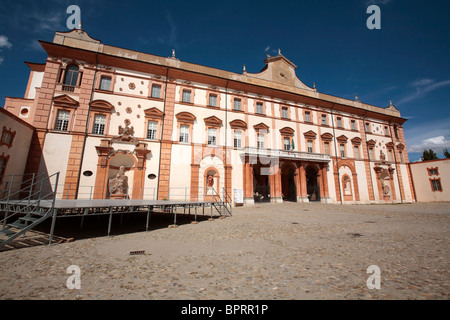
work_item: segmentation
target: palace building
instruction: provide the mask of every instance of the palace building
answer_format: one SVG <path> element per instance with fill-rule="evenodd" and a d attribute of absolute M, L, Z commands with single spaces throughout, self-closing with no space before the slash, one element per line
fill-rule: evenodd
<path fill-rule="evenodd" d="M 65 199 L 101 199 L 127 196 L 132 199 L 176 199 L 199 200 L 229 194 L 236 204 L 250 205 L 256 202 L 315 201 L 330 203 L 365 203 L 410 202 L 415 201 L 403 128 L 405 120 L 392 104 L 385 108 L 370 105 L 321 93 L 303 83 L 296 75 L 296 65 L 279 52 L 277 56 L 267 56 L 264 68 L 258 73 L 235 73 L 181 61 L 175 55 L 163 57 L 107 45 L 80 29 L 67 32 L 56 32 L 53 42 L 39 41 L 49 56 L 44 63 L 25 62 L 31 70 L 24 98 L 6 98 L 5 109 L 35 128 L 28 156 L 25 173 L 60 173 L 58 197 Z M 111 186 L 112 179 L 123 184 Z"/>

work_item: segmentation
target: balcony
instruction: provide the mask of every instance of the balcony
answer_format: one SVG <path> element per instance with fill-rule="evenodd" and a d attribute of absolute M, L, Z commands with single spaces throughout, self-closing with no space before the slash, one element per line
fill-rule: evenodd
<path fill-rule="evenodd" d="M 253 156 L 276 157 L 281 159 L 296 160 L 308 161 L 323 162 L 331 162 L 331 157 L 327 154 L 323 154 L 303 152 L 293 151 L 289 151 L 277 149 L 261 149 L 254 147 L 247 147 L 242 151 L 246 155 Z"/>

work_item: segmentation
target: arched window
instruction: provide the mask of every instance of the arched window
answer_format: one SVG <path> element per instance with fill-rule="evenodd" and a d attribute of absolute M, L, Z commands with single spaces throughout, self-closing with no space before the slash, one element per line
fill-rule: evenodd
<path fill-rule="evenodd" d="M 77 65 L 71 65 L 66 68 L 66 71 L 63 84 L 67 86 L 71 86 L 74 87 L 78 84 L 79 69 Z"/>

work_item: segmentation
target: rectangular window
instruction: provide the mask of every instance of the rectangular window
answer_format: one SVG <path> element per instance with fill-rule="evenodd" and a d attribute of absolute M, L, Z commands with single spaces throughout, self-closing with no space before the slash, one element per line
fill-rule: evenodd
<path fill-rule="evenodd" d="M 106 116 L 104 115 L 95 115 L 94 120 L 93 128 L 92 133 L 94 134 L 103 135 L 105 130 L 106 118 Z"/>
<path fill-rule="evenodd" d="M 394 126 L 394 132 L 396 139 L 399 139 L 398 127 L 396 126 Z"/>
<path fill-rule="evenodd" d="M 440 179 L 433 179 L 435 180 L 431 180 L 432 186 L 432 190 L 433 192 L 438 191 L 442 191 L 442 187 L 440 181 Z"/>
<path fill-rule="evenodd" d="M 9 132 L 5 131 L 4 133 L 3 131 L 3 134 L 1 138 L 2 143 L 8 146 L 11 146 L 12 144 L 13 135 Z"/>
<path fill-rule="evenodd" d="M 153 84 L 151 90 L 151 97 L 154 98 L 161 98 L 161 85 Z"/>
<path fill-rule="evenodd" d="M 369 123 L 365 123 L 365 130 L 366 132 L 370 132 L 370 124 Z"/>
<path fill-rule="evenodd" d="M 311 115 L 309 111 L 305 112 L 305 122 L 311 122 Z"/>
<path fill-rule="evenodd" d="M 428 169 L 428 174 L 431 175 L 438 175 L 438 170 L 437 168 L 435 169 Z"/>
<path fill-rule="evenodd" d="M 111 78 L 109 77 L 102 76 L 100 82 L 100 90 L 110 91 L 111 89 Z"/>
<path fill-rule="evenodd" d="M 308 140 L 307 143 L 307 152 L 309 153 L 313 153 L 313 142 L 310 140 Z"/>
<path fill-rule="evenodd" d="M 156 135 L 158 131 L 158 122 L 154 121 L 150 121 L 148 122 L 147 135 L 147 139 L 154 140 L 156 140 Z"/>
<path fill-rule="evenodd" d="M 185 125 L 181 125 L 180 128 L 180 137 L 179 142 L 188 143 L 189 141 L 189 126 Z"/>
<path fill-rule="evenodd" d="M 282 118 L 286 118 L 287 120 L 288 116 L 288 109 L 284 107 L 282 109 Z"/>
<path fill-rule="evenodd" d="M 285 151 L 289 151 L 291 148 L 291 143 L 289 138 L 287 137 L 286 136 L 283 140 L 284 149 Z"/>
<path fill-rule="evenodd" d="M 331 155 L 330 154 L 330 144 L 329 142 L 325 142 L 324 145 L 324 150 L 325 154 Z"/>
<path fill-rule="evenodd" d="M 400 163 L 403 163 L 404 162 L 403 157 L 403 155 L 401 151 L 399 153 Z"/>
<path fill-rule="evenodd" d="M 370 160 L 374 160 L 374 157 L 373 148 L 369 148 L 369 158 Z"/>
<path fill-rule="evenodd" d="M 360 159 L 359 151 L 359 147 L 358 146 L 354 146 L 354 158 L 356 159 Z"/>
<path fill-rule="evenodd" d="M 351 120 L 351 129 L 353 130 L 357 130 L 356 127 L 356 121 L 355 120 Z"/>
<path fill-rule="evenodd" d="M 213 128 L 209 128 L 211 129 L 208 129 L 208 145 L 212 145 L 215 146 L 217 142 L 217 129 Z"/>
<path fill-rule="evenodd" d="M 234 99 L 234 110 L 241 111 L 241 99 Z"/>
<path fill-rule="evenodd" d="M 340 154 L 343 159 L 345 156 L 345 146 L 344 144 L 340 144 Z"/>
<path fill-rule="evenodd" d="M 70 117 L 70 112 L 68 111 L 63 110 L 59 110 L 57 115 L 57 119 L 55 127 L 55 130 L 63 131 L 67 131 Z"/>
<path fill-rule="evenodd" d="M 189 90 L 183 90 L 182 95 L 182 102 L 191 103 L 191 91 Z"/>
<path fill-rule="evenodd" d="M 257 104 L 256 102 L 256 113 L 259 114 L 263 114 L 263 104 L 258 102 Z"/>
<path fill-rule="evenodd" d="M 264 136 L 263 134 L 259 134 L 258 132 L 257 139 L 257 147 L 261 149 L 264 148 Z"/>
<path fill-rule="evenodd" d="M 338 117 L 337 120 L 337 126 L 338 128 L 342 128 L 342 118 Z"/>
<path fill-rule="evenodd" d="M 215 94 L 210 94 L 209 97 L 209 106 L 216 107 L 217 107 L 217 95 Z"/>
<path fill-rule="evenodd" d="M 322 125 L 327 125 L 327 116 L 326 115 L 322 115 Z"/>
<path fill-rule="evenodd" d="M 157 138 L 157 133 L 158 123 L 154 121 L 150 121 L 148 122 L 147 139 L 154 140 L 158 139 Z"/>
<path fill-rule="evenodd" d="M 385 136 L 389 136 L 389 130 L 387 126 L 384 127 L 384 132 Z"/>
<path fill-rule="evenodd" d="M 393 156 L 393 151 L 392 150 L 388 150 L 388 159 L 391 163 L 392 162 L 394 161 Z"/>
<path fill-rule="evenodd" d="M 241 142 L 242 136 L 241 131 L 235 131 L 234 134 L 234 148 L 241 148 L 242 144 L 242 140 Z"/>

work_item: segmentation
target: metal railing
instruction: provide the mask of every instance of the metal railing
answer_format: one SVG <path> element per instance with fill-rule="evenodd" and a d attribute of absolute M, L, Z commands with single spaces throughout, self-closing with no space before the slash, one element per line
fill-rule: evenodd
<path fill-rule="evenodd" d="M 231 198 L 224 188 L 219 192 L 212 188 L 199 187 L 193 190 L 189 187 L 170 187 L 167 196 L 159 200 L 186 201 L 210 201 L 212 197 L 217 198 L 219 202 L 220 200 L 225 199 L 232 203 Z M 81 185 L 77 188 L 77 185 L 73 184 L 59 184 L 56 196 L 59 199 L 73 199 L 77 193 L 77 199 L 110 199 L 111 195 L 106 191 L 98 191 L 95 186 Z M 126 195 L 126 199 L 141 200 L 158 200 L 158 188 L 138 188 L 128 187 Z"/>
<path fill-rule="evenodd" d="M 285 158 L 304 160 L 325 161 L 331 161 L 331 157 L 327 154 L 292 151 L 276 149 L 268 149 L 252 147 L 244 147 L 244 153 L 247 154 L 257 156 Z"/>
<path fill-rule="evenodd" d="M 39 174 L 17 175 L 8 176 L 1 185 L 2 191 L 2 197 L 0 200 L 0 212 L 4 214 L 4 216 L 0 223 L 5 228 L 9 219 L 21 214 L 27 214 L 31 212 L 35 212 L 40 210 L 40 204 L 42 200 L 51 201 L 50 212 L 54 207 L 54 203 L 56 199 L 56 193 L 59 177 L 59 172 L 49 176 L 44 173 Z"/>

